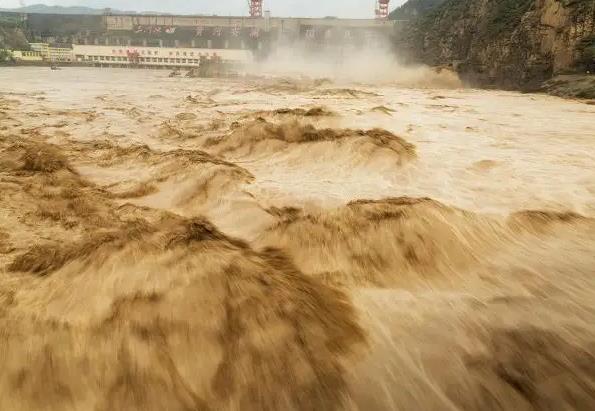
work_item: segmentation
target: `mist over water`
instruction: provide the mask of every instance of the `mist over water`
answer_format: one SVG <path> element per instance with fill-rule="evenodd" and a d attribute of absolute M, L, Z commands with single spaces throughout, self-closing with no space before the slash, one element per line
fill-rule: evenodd
<path fill-rule="evenodd" d="M 394 52 L 390 39 L 383 36 L 377 36 L 364 46 L 358 46 L 346 41 L 318 47 L 313 46 L 311 41 L 286 44 L 281 43 L 272 48 L 273 52 L 264 59 L 255 62 L 246 68 L 247 73 L 254 75 L 283 76 L 301 78 L 306 77 L 331 80 L 336 83 L 363 83 L 377 86 L 382 85 L 422 88 L 460 88 L 464 85 L 455 73 L 445 69 L 436 69 L 421 65 L 403 64 L 400 58 Z"/>
<path fill-rule="evenodd" d="M 595 404 L 595 167 L 595 106 L 547 96 L 465 88 L 452 72 L 402 66 L 381 50 L 315 59 L 298 48 L 247 69 L 247 76 L 228 79 L 168 78 L 168 72 L 135 70 L 5 68 L 0 71 L 0 359 L 0 410 L 401 410 L 592 409 Z"/>

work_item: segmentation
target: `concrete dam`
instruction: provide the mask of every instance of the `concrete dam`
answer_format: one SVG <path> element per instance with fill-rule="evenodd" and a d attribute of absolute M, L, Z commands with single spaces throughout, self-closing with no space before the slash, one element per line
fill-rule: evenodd
<path fill-rule="evenodd" d="M 266 54 L 279 45 L 285 45 L 299 42 L 312 49 L 328 47 L 334 44 L 345 44 L 357 47 L 365 47 L 372 45 L 380 39 L 390 37 L 402 22 L 385 19 L 296 18 L 270 17 L 267 12 L 261 17 L 238 17 L 163 15 L 73 15 L 25 14 L 2 12 L 2 16 L 19 22 L 26 34 L 30 42 L 39 42 L 66 46 L 81 45 L 143 47 L 191 48 L 230 50 L 251 50 L 260 54 Z"/>
<path fill-rule="evenodd" d="M 195 68 L 209 60 L 225 62 L 238 65 L 271 57 L 275 59 L 279 53 L 294 54 L 290 51 L 300 49 L 300 53 L 336 63 L 342 61 L 345 56 L 355 56 L 365 51 L 387 45 L 404 22 L 385 18 L 365 19 L 271 17 L 268 11 L 259 16 L 237 17 L 190 15 L 115 14 L 107 12 L 101 15 L 72 15 L 0 12 L 0 18 L 3 25 L 12 25 L 24 33 L 32 51 L 12 51 L 13 58 L 23 64 L 82 64 L 104 67 Z"/>

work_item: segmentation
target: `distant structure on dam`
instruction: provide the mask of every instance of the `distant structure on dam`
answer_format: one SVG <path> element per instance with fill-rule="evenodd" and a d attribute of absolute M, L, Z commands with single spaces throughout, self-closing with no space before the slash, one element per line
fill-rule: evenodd
<path fill-rule="evenodd" d="M 270 13 L 255 7 L 254 12 L 261 15 L 245 17 L 133 14 L 113 14 L 107 9 L 103 15 L 21 14 L 2 12 L 0 16 L 7 16 L 20 21 L 28 40 L 32 43 L 45 43 L 57 47 L 71 47 L 73 51 L 72 61 L 100 63 L 145 63 L 157 65 L 193 65 L 201 56 L 236 59 L 261 58 L 280 48 L 297 44 L 314 52 L 339 45 L 356 48 L 372 47 L 386 38 L 391 36 L 402 22 L 389 20 L 385 18 L 367 19 L 314 18 L 293 18 L 271 17 Z"/>
<path fill-rule="evenodd" d="M 377 37 L 390 34 L 395 25 L 394 21 L 376 19 L 300 18 L 285 18 L 271 17 L 266 14 L 261 18 L 243 17 L 214 17 L 172 16 L 105 16 L 103 22 L 106 29 L 100 39 L 94 38 L 94 42 L 107 42 L 112 44 L 149 45 L 155 46 L 180 47 L 224 48 L 262 50 L 278 42 L 282 44 L 300 41 L 314 46 L 336 42 L 350 42 L 363 45 Z"/>

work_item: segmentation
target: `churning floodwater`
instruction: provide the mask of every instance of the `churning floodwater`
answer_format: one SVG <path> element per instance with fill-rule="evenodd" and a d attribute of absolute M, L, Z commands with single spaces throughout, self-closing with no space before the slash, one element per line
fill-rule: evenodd
<path fill-rule="evenodd" d="M 0 410 L 226 410 L 335 409 L 384 410 L 591 409 L 595 400 L 595 105 L 543 95 L 470 89 L 426 69 L 423 75 L 376 82 L 278 75 L 214 79 L 172 78 L 164 71 L 74 68 L 19 68 L 0 69 L 0 363 Z"/>

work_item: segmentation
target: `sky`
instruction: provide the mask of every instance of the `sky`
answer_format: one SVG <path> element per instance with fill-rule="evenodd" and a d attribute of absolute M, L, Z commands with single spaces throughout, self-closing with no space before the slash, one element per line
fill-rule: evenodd
<path fill-rule="evenodd" d="M 42 3 L 49 5 L 76 6 L 84 6 L 98 8 L 110 7 L 122 10 L 151 11 L 159 11 L 171 13 L 211 14 L 226 15 L 246 15 L 248 9 L 247 5 L 248 0 L 160 0 L 13 0 L 0 0 L 0 8 L 9 8 Z M 290 16 L 313 17 L 333 16 L 349 18 L 370 18 L 374 16 L 375 0 L 264 0 L 264 10 L 270 10 L 273 16 Z M 391 0 L 391 9 L 405 2 L 407 0 Z"/>

